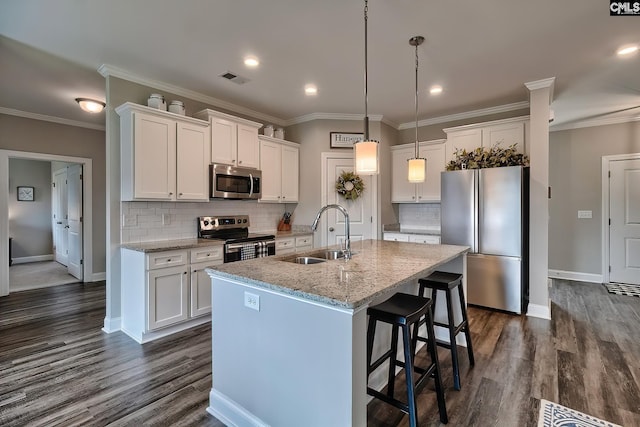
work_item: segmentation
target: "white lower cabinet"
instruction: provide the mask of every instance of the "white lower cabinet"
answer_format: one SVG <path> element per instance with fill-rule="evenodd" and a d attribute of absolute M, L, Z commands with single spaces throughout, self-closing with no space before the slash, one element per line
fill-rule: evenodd
<path fill-rule="evenodd" d="M 409 242 L 409 236 L 408 234 L 398 233 L 391 233 L 385 232 L 383 235 L 383 240 L 388 241 L 392 241 Z"/>
<path fill-rule="evenodd" d="M 205 269 L 223 263 L 222 245 L 196 249 L 147 253 L 122 248 L 121 292 L 122 296 L 122 330 L 137 341 L 143 343 L 209 321 L 207 316 L 211 311 L 211 281 Z"/>
<path fill-rule="evenodd" d="M 280 238 L 276 237 L 276 255 L 282 255 L 291 254 L 295 253 L 295 237 Z"/>
<path fill-rule="evenodd" d="M 309 250 L 313 250 L 313 234 L 308 235 L 285 237 L 276 238 L 276 255 L 283 255 L 292 254 Z"/>
<path fill-rule="evenodd" d="M 440 235 L 409 234 L 409 233 L 394 232 L 385 232 L 383 235 L 383 240 L 388 241 L 410 242 L 414 243 L 429 244 L 440 244 Z"/>
<path fill-rule="evenodd" d="M 151 331 L 180 322 L 187 320 L 189 316 L 188 313 L 189 277 L 185 266 L 165 268 L 148 271 L 148 308 L 147 329 Z"/>

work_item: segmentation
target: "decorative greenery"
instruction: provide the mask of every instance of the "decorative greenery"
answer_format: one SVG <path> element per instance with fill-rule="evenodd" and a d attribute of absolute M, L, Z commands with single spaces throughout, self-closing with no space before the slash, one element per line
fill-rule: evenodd
<path fill-rule="evenodd" d="M 336 182 L 335 187 L 336 191 L 341 195 L 347 200 L 355 200 L 361 196 L 365 188 L 363 180 L 356 174 L 352 172 L 343 171 L 340 175 Z"/>
<path fill-rule="evenodd" d="M 498 143 L 488 150 L 479 147 L 469 153 L 464 149 L 456 149 L 454 153 L 455 159 L 450 161 L 446 168 L 447 171 L 466 169 L 475 169 L 499 167 L 512 166 L 516 166 L 520 165 L 525 166 L 529 166 L 529 158 L 524 154 L 517 152 L 516 143 L 506 148 L 501 148 Z"/>

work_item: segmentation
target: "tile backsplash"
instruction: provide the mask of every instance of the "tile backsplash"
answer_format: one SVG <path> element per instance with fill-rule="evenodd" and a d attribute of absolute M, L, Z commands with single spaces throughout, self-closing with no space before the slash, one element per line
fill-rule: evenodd
<path fill-rule="evenodd" d="M 197 230 L 196 217 L 201 216 L 250 215 L 250 232 L 275 231 L 279 221 L 285 211 L 285 204 L 264 204 L 253 201 L 222 200 L 206 203 L 149 202 L 122 202 L 121 243 L 135 243 L 153 241 L 193 238 L 197 237 Z"/>
<path fill-rule="evenodd" d="M 413 229 L 415 230 L 431 228 L 436 226 L 440 227 L 440 203 L 423 204 L 399 204 L 399 221 L 402 229 Z"/>

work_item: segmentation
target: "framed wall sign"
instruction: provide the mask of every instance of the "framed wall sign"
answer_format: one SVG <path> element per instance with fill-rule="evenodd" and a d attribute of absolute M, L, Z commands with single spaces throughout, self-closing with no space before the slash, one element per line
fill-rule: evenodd
<path fill-rule="evenodd" d="M 20 201 L 34 201 L 34 187 L 28 186 L 18 186 L 17 189 L 17 200 Z"/>
<path fill-rule="evenodd" d="M 330 132 L 330 148 L 352 148 L 354 142 L 358 142 L 364 139 L 364 133 L 346 132 Z"/>

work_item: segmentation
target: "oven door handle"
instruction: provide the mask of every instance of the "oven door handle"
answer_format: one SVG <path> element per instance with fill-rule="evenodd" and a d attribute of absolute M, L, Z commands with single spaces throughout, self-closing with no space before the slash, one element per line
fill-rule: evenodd
<path fill-rule="evenodd" d="M 263 241 L 258 241 L 242 243 L 231 244 L 227 244 L 226 246 L 227 250 L 230 250 L 239 249 L 247 245 L 253 244 L 255 247 L 258 243 L 262 242 L 266 245 L 268 245 L 275 244 L 275 240 L 267 240 Z"/>
<path fill-rule="evenodd" d="M 249 174 L 250 180 L 250 189 L 249 198 L 251 198 L 253 194 L 253 177 L 251 173 Z"/>

